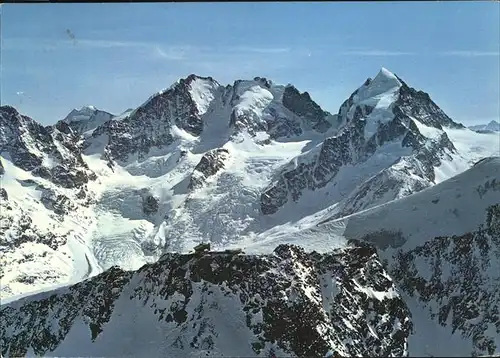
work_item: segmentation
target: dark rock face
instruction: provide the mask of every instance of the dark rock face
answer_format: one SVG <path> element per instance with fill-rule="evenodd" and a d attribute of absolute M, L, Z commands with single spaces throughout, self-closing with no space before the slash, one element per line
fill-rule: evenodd
<path fill-rule="evenodd" d="M 2 162 L 1 157 L 0 160 L 0 176 L 1 176 L 5 173 L 5 169 Z"/>
<path fill-rule="evenodd" d="M 159 207 L 159 199 L 151 195 L 147 195 L 143 200 L 143 212 L 147 215 L 157 214 Z"/>
<path fill-rule="evenodd" d="M 297 121 L 282 114 L 276 109 L 273 107 L 269 107 L 269 116 L 266 120 L 267 126 L 267 131 L 272 139 L 276 140 L 280 138 L 290 138 L 294 136 L 300 136 L 303 132 L 299 121 Z"/>
<path fill-rule="evenodd" d="M 125 161 L 130 155 L 136 153 L 140 160 L 144 159 L 152 147 L 161 148 L 167 146 L 173 143 L 174 138 L 170 133 L 171 124 L 160 121 L 156 122 L 152 119 L 142 124 L 138 121 L 134 121 L 130 118 L 123 121 L 110 121 L 99 127 L 92 133 L 92 137 L 87 140 L 85 145 L 88 146 L 92 143 L 92 138 L 97 138 L 103 135 L 108 136 L 108 144 L 104 150 L 103 157 L 111 163 L 114 160 L 121 160 Z"/>
<path fill-rule="evenodd" d="M 289 195 L 293 201 L 298 201 L 302 193 L 305 189 L 314 190 L 325 186 L 338 172 L 341 167 L 356 160 L 364 154 L 362 152 L 365 142 L 363 134 L 364 122 L 360 121 L 352 125 L 347 126 L 336 136 L 325 139 L 318 154 L 314 154 L 309 162 L 303 162 L 290 169 L 285 168 L 279 176 L 277 182 L 268 187 L 261 196 L 261 209 L 264 214 L 273 214 L 283 205 L 288 201 Z"/>
<path fill-rule="evenodd" d="M 60 124 L 53 127 L 44 127 L 28 117 L 19 114 L 13 107 L 3 105 L 0 109 L 0 152 L 8 152 L 14 165 L 35 175 L 50 180 L 55 184 L 68 188 L 80 187 L 89 181 L 95 179 L 95 174 L 90 171 L 81 156 L 80 136 L 76 135 L 68 128 Z M 53 163 L 44 165 L 45 161 Z"/>
<path fill-rule="evenodd" d="M 56 193 L 53 189 L 42 187 L 44 186 L 39 186 L 38 188 L 42 193 L 40 201 L 42 202 L 47 209 L 51 210 L 55 213 L 59 215 L 63 215 L 68 214 L 72 210 L 76 208 L 76 207 L 66 195 Z"/>
<path fill-rule="evenodd" d="M 178 85 L 176 85 L 171 89 L 160 95 L 153 97 L 145 106 L 139 107 L 131 117 L 139 122 L 147 122 L 154 118 L 162 119 L 166 121 L 171 121 L 181 128 L 194 135 L 199 136 L 203 129 L 203 123 L 200 117 L 197 109 L 189 90 L 189 86 L 198 76 L 191 75 L 185 79 L 181 79 Z M 202 78 L 207 80 L 210 78 Z"/>
<path fill-rule="evenodd" d="M 415 157 L 421 164 L 425 174 L 425 178 L 429 179 L 433 182 L 435 181 L 435 177 L 434 168 L 440 165 L 442 159 L 452 159 L 449 157 L 449 153 L 456 153 L 456 150 L 453 144 L 449 139 L 446 133 L 443 133 L 437 141 L 430 141 L 428 146 L 420 146 L 415 156 Z"/>
<path fill-rule="evenodd" d="M 421 305 L 426 311 L 430 311 L 431 318 L 442 326 L 451 326 L 454 332 L 458 332 L 465 337 L 471 337 L 474 348 L 472 355 L 491 355 L 499 349 L 495 342 L 500 335 L 500 272 L 497 267 L 500 257 L 500 204 L 488 208 L 485 225 L 474 232 L 452 237 L 438 237 L 412 250 L 405 252 L 400 251 L 395 258 L 393 267 L 390 269 L 391 275 L 400 288 Z"/>
<path fill-rule="evenodd" d="M 272 81 L 263 77 L 255 77 L 254 80 L 255 81 L 262 85 L 266 88 L 270 89 L 272 85 Z"/>
<path fill-rule="evenodd" d="M 203 122 L 197 106 L 190 92 L 190 85 L 197 79 L 208 81 L 215 87 L 220 85 L 210 77 L 200 77 L 191 75 L 183 79 L 169 89 L 152 97 L 144 104 L 138 108 L 122 121 L 109 121 L 96 128 L 86 145 L 89 146 L 95 138 L 105 135 L 109 138 L 104 155 L 111 160 L 126 160 L 129 155 L 136 154 L 141 161 L 153 147 L 162 148 L 171 144 L 174 139 L 171 133 L 171 126 L 174 125 L 198 137 L 203 130 Z"/>
<path fill-rule="evenodd" d="M 253 332 L 253 342 L 249 342 L 257 355 L 267 343 L 274 342 L 275 346 L 290 355 L 323 357 L 328 350 L 333 349 L 343 356 L 407 356 L 407 338 L 412 328 L 409 312 L 383 268 L 373 247 L 360 244 L 330 254 L 306 253 L 296 246 L 280 245 L 272 255 L 256 256 L 236 255 L 225 253 L 211 253 L 198 258 L 191 255 L 167 254 L 157 263 L 143 266 L 136 274 L 113 268 L 100 275 L 73 286 L 66 292 L 56 293 L 45 299 L 27 301 L 20 307 L 9 305 L 2 306 L 0 327 L 3 354 L 24 355 L 30 347 L 39 355 L 49 355 L 64 339 L 75 319 L 84 316 L 90 329 L 90 337 L 81 339 L 93 340 L 106 328 L 105 324 L 114 315 L 113 308 L 117 299 L 136 301 L 138 305 L 150 308 L 158 318 L 157 325 L 170 325 L 181 333 L 174 344 L 179 347 L 188 346 L 192 349 L 217 350 L 214 346 L 217 328 L 206 312 L 213 311 L 216 307 L 205 307 L 214 293 L 221 294 L 240 305 L 247 319 L 242 328 Z M 155 296 L 171 303 L 161 310 L 155 302 Z M 194 308 L 190 302 L 195 297 L 201 297 L 200 305 Z M 194 341 L 187 341 L 189 335 Z"/>
<path fill-rule="evenodd" d="M 399 91 L 399 97 L 396 106 L 400 108 L 405 115 L 414 117 L 427 126 L 434 127 L 440 129 L 444 127 L 457 128 L 465 128 L 463 125 L 455 122 L 449 117 L 433 102 L 428 94 L 422 91 L 418 91 L 410 87 L 402 80 L 398 78 L 402 85 Z"/>
<path fill-rule="evenodd" d="M 267 126 L 265 122 L 258 120 L 254 116 L 249 113 L 244 113 L 246 112 L 241 113 L 234 109 L 231 111 L 229 125 L 234 128 L 234 134 L 244 131 L 246 131 L 253 136 L 260 131 L 267 131 Z"/>
<path fill-rule="evenodd" d="M 205 182 L 208 178 L 214 175 L 225 167 L 225 162 L 229 157 L 229 150 L 222 148 L 218 148 L 208 152 L 202 157 L 200 161 L 196 166 L 189 182 L 188 187 L 189 189 L 193 189 L 201 187 Z"/>
<path fill-rule="evenodd" d="M 410 126 L 410 131 L 407 131 L 402 141 L 403 146 L 411 146 L 414 150 L 413 155 L 399 158 L 394 164 L 378 173 L 364 182 L 356 190 L 347 197 L 343 209 L 332 218 L 338 218 L 343 217 L 379 204 L 415 193 L 432 186 L 435 182 L 435 175 L 434 168 L 440 165 L 442 159 L 450 159 L 449 154 L 457 151 L 445 132 L 437 140 L 424 138 L 411 120 Z M 370 145 L 376 142 L 370 141 Z"/>
<path fill-rule="evenodd" d="M 57 130 L 58 130 L 62 133 L 67 134 L 67 135 L 72 134 L 73 131 L 70 125 L 67 123 L 63 121 L 58 121 L 55 126 Z"/>
<path fill-rule="evenodd" d="M 290 85 L 285 88 L 282 100 L 283 104 L 285 107 L 299 116 L 305 118 L 308 123 L 311 124 L 314 129 L 321 133 L 326 132 L 332 125 L 324 119 L 330 114 L 324 111 L 323 111 L 319 105 L 312 100 L 308 92 L 300 93 L 294 86 Z"/>
<path fill-rule="evenodd" d="M 6 190 L 4 189 L 6 188 L 0 188 L 0 199 L 6 201 L 8 200 L 8 195 Z"/>

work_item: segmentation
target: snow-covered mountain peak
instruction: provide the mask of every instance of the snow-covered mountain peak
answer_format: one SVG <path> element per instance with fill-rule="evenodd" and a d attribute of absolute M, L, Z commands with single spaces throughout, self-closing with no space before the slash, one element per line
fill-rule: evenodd
<path fill-rule="evenodd" d="M 80 110 L 81 111 L 87 110 L 90 111 L 95 111 L 98 109 L 95 106 L 91 105 L 85 105 L 87 106 L 82 106 Z"/>
<path fill-rule="evenodd" d="M 73 109 L 62 121 L 66 123 L 70 126 L 72 130 L 79 134 L 83 134 L 91 131 L 108 121 L 115 117 L 114 115 L 108 112 L 98 109 L 91 105 L 87 105 L 89 106 L 84 106 L 79 109 Z"/>
<path fill-rule="evenodd" d="M 384 93 L 390 92 L 394 92 L 396 89 L 400 88 L 402 84 L 399 80 L 396 75 L 384 68 L 382 68 L 373 80 L 372 80 L 367 84 L 363 86 L 359 89 L 358 94 L 361 98 L 366 98 L 378 96 Z"/>
<path fill-rule="evenodd" d="M 160 97 L 168 96 L 174 92 L 190 92 L 193 88 L 195 92 L 197 88 L 200 91 L 200 87 L 211 88 L 216 88 L 221 85 L 211 77 L 205 77 L 194 74 L 191 74 L 184 78 L 180 78 L 173 82 L 170 86 L 163 89 L 151 95 L 143 104 L 136 108 L 133 114 L 139 109 L 147 106 L 151 101 Z"/>
<path fill-rule="evenodd" d="M 308 133 L 314 136 L 326 132 L 332 125 L 331 115 L 314 102 L 307 92 L 301 93 L 294 87 L 278 85 L 265 78 L 257 77 L 251 80 L 236 80 L 233 85 L 222 86 L 211 77 L 203 77 L 192 74 L 185 78 L 180 79 L 167 89 L 157 92 L 124 119 L 107 123 L 97 128 L 87 142 L 86 147 L 93 147 L 92 152 L 104 145 L 105 156 L 109 159 L 125 160 L 132 154 L 142 161 L 152 150 L 163 153 L 167 147 L 178 140 L 186 142 L 196 152 L 215 149 L 245 132 L 260 142 L 272 139 L 276 140 L 295 137 Z M 263 134 L 257 139 L 257 133 Z"/>
<path fill-rule="evenodd" d="M 220 88 L 220 84 L 216 81 L 209 77 L 202 77 L 194 75 L 190 75 L 186 80 L 189 90 L 188 90 L 195 104 L 198 111 L 198 115 L 202 115 L 206 113 L 213 99 L 214 100 L 216 91 Z"/>
<path fill-rule="evenodd" d="M 469 128 L 472 130 L 479 132 L 499 132 L 500 130 L 500 123 L 494 120 L 493 120 L 488 123 L 489 124 L 485 124 L 470 126 Z"/>
<path fill-rule="evenodd" d="M 171 101 L 173 96 L 181 96 L 186 101 L 192 101 L 198 111 L 197 115 L 203 115 L 206 111 L 211 101 L 214 97 L 213 93 L 220 87 L 220 84 L 211 77 L 204 77 L 193 74 L 191 74 L 185 78 L 181 78 L 176 81 L 169 87 L 154 94 L 145 102 L 131 114 L 136 115 L 139 110 L 148 106 L 153 102 L 153 106 L 159 104 L 162 100 Z"/>
<path fill-rule="evenodd" d="M 325 111 L 315 102 L 311 98 L 307 92 L 301 93 L 292 85 L 279 85 L 265 78 L 256 77 L 252 80 L 237 80 L 229 91 L 232 92 L 230 102 L 232 107 L 231 118 L 231 124 L 237 132 L 246 131 L 254 136 L 257 132 L 265 132 L 273 139 L 297 137 L 307 132 L 318 133 L 324 133 L 332 126 L 328 119 L 331 115 Z"/>
<path fill-rule="evenodd" d="M 375 133 L 379 123 L 392 120 L 394 116 L 391 109 L 398 98 L 398 94 L 402 84 L 400 80 L 392 73 L 383 67 L 373 79 L 369 78 L 357 89 L 351 95 L 341 106 L 338 113 L 339 126 L 341 127 L 349 123 L 354 123 L 361 119 L 367 122 L 365 130 L 365 138 L 368 138 Z"/>
<path fill-rule="evenodd" d="M 87 120 L 97 111 L 96 107 L 90 105 L 88 106 L 83 106 L 79 109 L 75 108 L 63 119 L 64 121 L 69 123 L 70 122 L 76 121 Z"/>
<path fill-rule="evenodd" d="M 492 120 L 487 124 L 488 128 L 489 126 L 493 127 L 497 127 L 500 126 L 500 123 L 494 120 Z"/>
<path fill-rule="evenodd" d="M 329 192 L 337 192 L 337 200 L 346 199 L 344 209 L 338 208 L 338 215 L 344 215 L 377 202 L 382 203 L 423 189 L 442 179 L 441 170 L 436 178 L 436 168 L 444 161 L 450 160 L 458 152 L 444 129 L 463 128 L 450 118 L 432 101 L 427 93 L 410 88 L 399 77 L 383 68 L 373 80 L 369 79 L 348 98 L 340 107 L 337 119 L 339 130 L 332 136 L 325 139 L 320 147 L 315 147 L 290 161 L 275 178 L 261 197 L 261 211 L 266 214 L 273 214 L 290 200 L 297 202 L 305 191 L 323 188 Z M 371 174 L 369 180 L 363 179 L 363 184 L 354 189 L 354 180 L 350 178 L 348 184 L 342 174 L 347 167 L 364 165 Z M 344 191 L 352 193 L 348 197 L 332 188 L 344 182 L 350 188 Z M 293 101 L 296 106 L 299 101 L 297 95 Z M 370 192 L 377 192 L 377 196 L 372 196 Z M 387 160 L 382 169 L 379 165 Z"/>
<path fill-rule="evenodd" d="M 357 90 L 353 98 L 355 103 L 359 103 L 376 105 L 385 95 L 385 101 L 394 100 L 394 94 L 402 85 L 396 75 L 384 68 L 382 68 L 374 79 L 369 79 L 359 88 Z"/>
<path fill-rule="evenodd" d="M 378 77 L 386 79 L 384 80 L 386 81 L 395 81 L 401 84 L 395 74 L 384 67 L 381 67 L 375 79 Z"/>

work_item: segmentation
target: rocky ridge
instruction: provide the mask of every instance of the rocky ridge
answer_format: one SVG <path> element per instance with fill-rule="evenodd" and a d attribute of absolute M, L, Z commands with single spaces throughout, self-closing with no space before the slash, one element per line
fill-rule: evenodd
<path fill-rule="evenodd" d="M 366 209 L 368 205 L 355 205 L 367 189 L 386 195 L 385 200 L 394 200 L 402 195 L 401 189 L 389 194 L 393 187 L 401 187 L 411 181 L 409 192 L 415 192 L 431 185 L 435 180 L 434 169 L 444 159 L 450 159 L 449 154 L 456 153 L 456 149 L 445 132 L 441 131 L 437 137 L 430 138 L 422 134 L 416 122 L 422 127 L 442 130 L 443 126 L 454 128 L 462 128 L 460 124 L 453 122 L 430 98 L 426 93 L 412 89 L 396 76 L 383 68 L 374 80 L 369 79 L 345 101 L 339 109 L 338 118 L 340 129 L 336 135 L 326 138 L 319 147 L 316 147 L 294 159 L 281 170 L 261 196 L 261 209 L 264 214 L 274 214 L 290 200 L 297 202 L 306 190 L 314 191 L 334 182 L 337 174 L 342 167 L 365 162 L 381 151 L 385 145 L 397 143 L 403 148 L 408 148 L 408 156 L 402 157 L 383 172 L 377 174 L 347 200 L 351 203 L 343 214 L 352 213 L 352 209 Z M 393 184 L 389 187 L 384 179 L 390 176 Z M 398 171 L 398 176 L 388 173 Z"/>
<path fill-rule="evenodd" d="M 485 223 L 476 231 L 454 236 L 437 237 L 408 251 L 398 251 L 389 270 L 391 276 L 406 297 L 407 302 L 411 301 L 438 324 L 444 327 L 451 327 L 452 332 L 456 332 L 465 338 L 471 339 L 472 347 L 471 354 L 475 356 L 487 354 L 491 355 L 500 350 L 500 204 L 489 207 L 486 214 Z"/>
<path fill-rule="evenodd" d="M 82 158 L 82 140 L 71 128 L 67 123 L 60 121 L 54 126 L 44 127 L 28 117 L 20 114 L 12 107 L 3 105 L 0 109 L 0 154 L 8 155 L 14 165 L 37 176 L 50 181 L 64 188 L 78 188 L 83 186 L 90 180 L 97 178 Z"/>
<path fill-rule="evenodd" d="M 407 340 L 411 330 L 411 320 L 407 309 L 377 257 L 376 249 L 360 243 L 330 254 L 306 253 L 298 247 L 285 245 L 277 247 L 273 254 L 260 256 L 213 252 L 197 257 L 190 255 L 168 254 L 155 264 L 147 265 L 134 273 L 113 268 L 100 275 L 60 291 L 44 294 L 44 298 L 34 297 L 2 306 L 0 327 L 2 340 L 2 354 L 6 356 L 19 356 L 31 351 L 38 355 L 57 354 L 57 347 L 70 331 L 75 320 L 82 320 L 88 328 L 88 336 L 78 338 L 95 343 L 103 330 L 109 329 L 114 320 L 128 319 L 117 310 L 120 301 L 131 301 L 142 309 L 151 311 L 157 319 L 156 325 L 168 327 L 175 336 L 168 339 L 172 349 L 179 348 L 213 355 L 230 353 L 220 351 L 218 345 L 224 337 L 218 337 L 218 322 L 210 312 L 219 312 L 218 296 L 232 303 L 237 314 L 245 318 L 238 329 L 248 332 L 250 338 L 246 351 L 258 356 L 267 356 L 271 351 L 299 356 L 322 356 L 331 348 L 344 356 L 361 355 L 407 356 Z"/>

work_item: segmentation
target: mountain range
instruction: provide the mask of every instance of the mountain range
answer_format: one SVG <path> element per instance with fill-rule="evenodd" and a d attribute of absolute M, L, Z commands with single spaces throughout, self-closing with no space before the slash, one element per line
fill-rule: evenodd
<path fill-rule="evenodd" d="M 44 126 L 9 105 L 0 107 L 0 208 L 1 292 L 0 324 L 2 356 L 224 356 L 449 356 L 492 355 L 500 351 L 500 147 L 498 132 L 468 128 L 449 117 L 425 92 L 413 88 L 384 67 L 374 78 L 367 78 L 333 114 L 322 109 L 307 92 L 260 77 L 223 86 L 213 78 L 191 75 L 154 94 L 140 106 L 117 115 L 89 106 L 76 109 L 54 125 Z M 192 254 L 193 247 L 209 241 L 212 250 L 201 255 Z"/>
<path fill-rule="evenodd" d="M 500 132 L 500 123 L 494 120 L 493 120 L 486 124 L 470 126 L 469 128 L 475 131 L 482 132 Z"/>

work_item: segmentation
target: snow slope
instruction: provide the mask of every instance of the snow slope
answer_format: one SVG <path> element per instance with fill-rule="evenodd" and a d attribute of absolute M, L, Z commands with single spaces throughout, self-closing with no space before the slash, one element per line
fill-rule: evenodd
<path fill-rule="evenodd" d="M 243 247 L 246 252 L 263 253 L 280 244 L 287 242 L 298 244 L 310 250 L 325 252 L 344 245 L 349 240 L 365 240 L 384 250 L 393 247 L 409 250 L 422 243 L 437 236 L 446 236 L 459 235 L 476 230 L 484 221 L 486 209 L 490 206 L 500 202 L 500 193 L 498 186 L 500 175 L 500 156 L 484 159 L 466 171 L 436 185 L 421 191 L 348 216 L 337 219 L 331 214 L 335 209 L 320 211 L 318 215 L 304 218 L 295 225 L 280 226 L 260 237 L 244 239 L 230 247 Z M 384 233 L 378 236 L 373 233 Z"/>
<path fill-rule="evenodd" d="M 479 162 L 470 169 L 441 183 L 419 192 L 406 197 L 342 219 L 347 222 L 344 234 L 348 239 L 360 239 L 371 233 L 381 231 L 400 233 L 405 241 L 392 244 L 390 242 L 372 242 L 383 248 L 388 246 L 403 247 L 406 251 L 420 244 L 427 238 L 457 235 L 476 230 L 483 223 L 486 210 L 489 206 L 500 203 L 500 157 L 490 157 Z"/>

